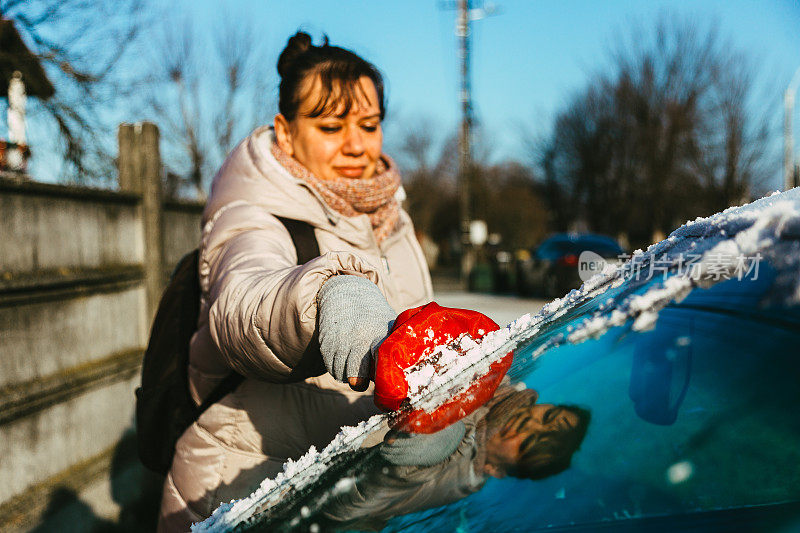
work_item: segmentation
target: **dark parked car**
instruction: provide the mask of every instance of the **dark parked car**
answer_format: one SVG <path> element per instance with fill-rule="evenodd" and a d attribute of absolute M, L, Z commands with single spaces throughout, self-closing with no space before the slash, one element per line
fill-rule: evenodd
<path fill-rule="evenodd" d="M 480 446 L 466 448 L 474 469 L 465 471 L 462 486 L 453 487 L 447 468 L 394 468 L 380 455 L 380 446 L 356 445 L 339 454 L 313 456 L 288 466 L 285 479 L 235 506 L 222 509 L 209 529 L 322 531 L 332 528 L 357 529 L 385 527 L 386 531 L 597 531 L 800 532 L 800 215 L 800 188 L 678 228 L 666 240 L 635 256 L 621 268 L 589 279 L 579 290 L 549 304 L 533 317 L 521 319 L 501 331 L 516 348 L 509 375 L 517 391 L 536 390 L 539 404 L 577 404 L 592 413 L 587 432 L 568 469 L 540 480 L 482 477 Z M 500 425 L 500 433 L 528 423 L 514 418 L 514 424 Z M 499 344 L 487 358 L 504 353 L 510 344 Z M 443 461 L 464 461 L 463 448 Z M 359 431 L 343 432 L 340 445 Z"/>
<path fill-rule="evenodd" d="M 518 262 L 518 284 L 519 292 L 524 295 L 537 295 L 553 298 L 565 294 L 570 290 L 580 287 L 582 280 L 579 273 L 582 266 L 588 274 L 588 268 L 600 266 L 591 264 L 581 265 L 580 260 L 584 252 L 593 252 L 595 260 L 600 258 L 611 263 L 618 263 L 625 250 L 613 239 L 602 235 L 584 233 L 555 234 L 537 246 L 529 260 Z"/>

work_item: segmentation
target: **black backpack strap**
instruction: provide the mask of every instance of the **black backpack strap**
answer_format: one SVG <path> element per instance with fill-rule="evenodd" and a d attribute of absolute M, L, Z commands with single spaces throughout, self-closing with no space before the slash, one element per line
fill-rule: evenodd
<path fill-rule="evenodd" d="M 237 372 L 233 372 L 225 377 L 209 394 L 198 408 L 198 413 L 202 413 L 211 406 L 236 389 L 244 380 L 244 376 L 243 376 Z"/>
<path fill-rule="evenodd" d="M 315 236 L 313 226 L 305 222 L 297 220 L 280 217 L 276 217 L 282 223 L 289 233 L 292 239 L 298 258 L 298 264 L 303 264 L 321 255 L 320 254 L 319 246 Z"/>
<path fill-rule="evenodd" d="M 281 217 L 276 217 L 282 223 L 289 233 L 292 239 L 298 259 L 298 264 L 303 264 L 320 255 L 319 245 L 315 236 L 313 226 L 305 222 Z M 244 376 L 236 372 L 233 372 L 215 387 L 198 408 L 198 413 L 201 413 L 228 394 L 234 391 L 244 380 Z"/>

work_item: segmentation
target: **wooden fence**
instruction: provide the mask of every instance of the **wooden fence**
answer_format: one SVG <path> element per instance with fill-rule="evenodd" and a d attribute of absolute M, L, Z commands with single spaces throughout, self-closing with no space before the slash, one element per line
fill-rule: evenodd
<path fill-rule="evenodd" d="M 0 531 L 62 529 L 81 530 L 124 523 L 135 530 L 148 524 L 157 503 L 160 480 L 144 472 L 137 461 L 133 439 L 134 394 L 150 323 L 167 274 L 181 255 L 199 243 L 201 203 L 162 200 L 158 129 L 151 123 L 119 126 L 119 192 L 0 178 L 0 481 Z"/>

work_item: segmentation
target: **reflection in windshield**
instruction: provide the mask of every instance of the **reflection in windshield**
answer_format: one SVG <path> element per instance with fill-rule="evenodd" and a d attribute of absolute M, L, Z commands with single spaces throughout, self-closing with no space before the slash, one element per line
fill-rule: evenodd
<path fill-rule="evenodd" d="M 663 328 L 659 330 L 658 336 L 648 342 L 639 342 L 634 349 L 630 375 L 630 383 L 628 393 L 636 414 L 644 420 L 659 425 L 671 425 L 676 422 L 679 409 L 689 389 L 691 373 L 693 332 L 691 326 L 686 335 L 679 335 L 673 338 L 674 332 Z"/>
<path fill-rule="evenodd" d="M 334 490 L 312 522 L 321 528 L 380 529 L 394 516 L 441 506 L 457 501 L 481 489 L 489 477 L 502 478 L 509 476 L 522 479 L 543 479 L 563 471 L 569 467 L 573 455 L 584 439 L 590 420 L 589 410 L 573 405 L 540 404 L 535 390 L 506 385 L 500 386 L 492 399 L 476 411 L 440 433 L 449 434 L 440 439 L 437 435 L 387 433 L 370 461 L 362 465 L 363 469 L 344 490 Z M 434 462 L 428 459 L 441 455 L 441 448 L 452 447 L 456 449 Z M 457 442 L 446 442 L 454 434 Z"/>

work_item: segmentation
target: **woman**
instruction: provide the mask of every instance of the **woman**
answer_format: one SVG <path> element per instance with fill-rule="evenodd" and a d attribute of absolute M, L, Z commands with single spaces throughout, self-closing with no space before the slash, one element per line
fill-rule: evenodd
<path fill-rule="evenodd" d="M 385 114 L 382 79 L 375 67 L 350 51 L 329 45 L 313 46 L 308 34 L 299 32 L 290 38 L 277 63 L 280 76 L 279 112 L 272 128 L 260 127 L 234 149 L 215 177 L 203 218 L 203 235 L 200 250 L 201 315 L 190 349 L 190 389 L 198 404 L 232 369 L 246 377 L 236 390 L 208 409 L 181 437 L 164 488 L 159 526 L 162 531 L 184 530 L 210 514 L 220 503 L 246 496 L 265 478 L 277 475 L 286 459 L 299 457 L 312 445 L 323 448 L 343 425 L 351 425 L 377 412 L 370 395 L 371 350 L 385 335 L 397 312 L 432 300 L 430 277 L 408 215 L 399 207 L 400 177 L 391 159 L 382 154 L 381 121 Z M 298 220 L 312 225 L 322 255 L 299 266 L 290 234 L 277 217 Z"/>

